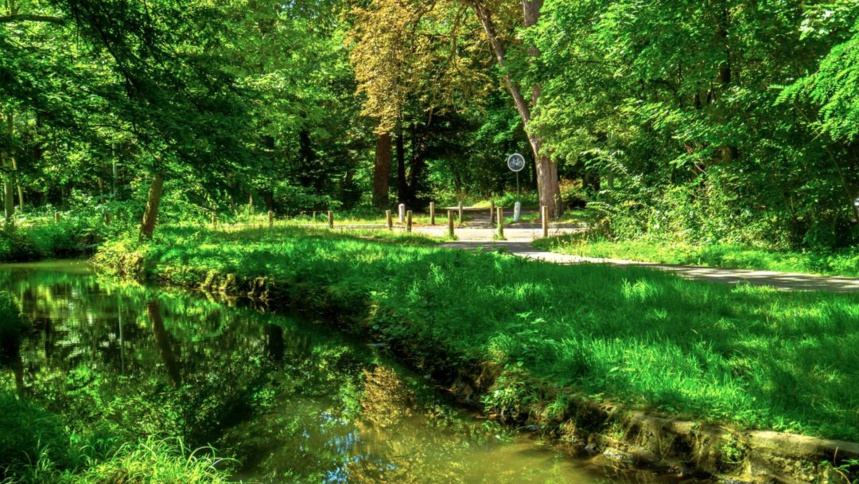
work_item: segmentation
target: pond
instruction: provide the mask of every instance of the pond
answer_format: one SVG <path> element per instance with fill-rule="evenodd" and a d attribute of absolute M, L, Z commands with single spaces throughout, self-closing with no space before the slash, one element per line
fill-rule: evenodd
<path fill-rule="evenodd" d="M 219 455 L 237 459 L 235 478 L 251 482 L 559 482 L 681 482 L 678 478 L 616 467 L 602 458 L 573 459 L 533 434 L 516 432 L 476 416 L 450 402 L 427 378 L 402 369 L 368 344 L 335 333 L 325 326 L 235 305 L 202 294 L 160 290 L 99 277 L 83 262 L 59 261 L 33 264 L 0 265 L 0 289 L 16 295 L 34 329 L 27 336 L 15 361 L 2 371 L 2 384 L 83 425 L 105 425 L 139 436 L 182 437 L 189 446 L 213 446 Z"/>

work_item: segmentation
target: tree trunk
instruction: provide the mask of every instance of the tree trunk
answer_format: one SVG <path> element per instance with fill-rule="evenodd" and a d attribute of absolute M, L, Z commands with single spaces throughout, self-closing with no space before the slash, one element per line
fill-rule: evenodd
<path fill-rule="evenodd" d="M 374 173 L 373 198 L 373 205 L 378 208 L 383 209 L 388 207 L 389 201 L 388 197 L 392 155 L 392 146 L 391 133 L 378 134 L 376 146 Z"/>
<path fill-rule="evenodd" d="M 18 170 L 17 161 L 14 155 L 11 159 L 12 165 L 12 169 L 15 176 L 16 183 L 19 202 L 19 207 L 23 209 L 24 201 L 24 197 L 23 188 L 20 182 L 20 178 L 18 175 Z"/>
<path fill-rule="evenodd" d="M 4 179 L 4 197 L 5 219 L 7 224 L 12 223 L 14 212 L 14 171 L 12 167 L 12 161 L 14 157 L 11 146 L 6 153 L 6 160 L 4 160 L 4 168 L 6 172 Z M 7 118 L 8 124 L 8 130 L 10 141 L 14 134 L 13 117 L 11 111 Z"/>
<path fill-rule="evenodd" d="M 153 179 L 148 192 L 147 202 L 141 226 L 139 239 L 140 241 L 151 240 L 153 236 L 159 207 L 163 191 L 164 175 L 158 172 Z"/>
<path fill-rule="evenodd" d="M 408 188 L 406 180 L 405 165 L 405 154 L 403 134 L 402 128 L 398 126 L 398 132 L 396 140 L 397 175 L 398 203 L 407 203 L 408 193 Z"/>
<path fill-rule="evenodd" d="M 541 152 L 543 145 L 543 138 L 530 134 L 530 124 L 532 116 L 531 110 L 537 103 L 541 90 L 539 85 L 533 88 L 530 104 L 522 94 L 519 84 L 510 78 L 506 68 L 506 52 L 494 25 L 491 13 L 486 5 L 479 0 L 466 0 L 483 26 L 491 47 L 495 55 L 498 66 L 504 74 L 503 78 L 505 85 L 513 98 L 514 104 L 521 118 L 531 146 L 536 168 L 540 204 L 549 207 L 550 216 L 559 217 L 563 210 L 560 195 L 557 165 L 547 154 Z M 530 1 L 522 0 L 525 28 L 530 27 L 536 24 L 539 17 L 543 1 L 539 0 Z M 528 50 L 532 56 L 536 56 L 540 53 L 535 47 Z"/>

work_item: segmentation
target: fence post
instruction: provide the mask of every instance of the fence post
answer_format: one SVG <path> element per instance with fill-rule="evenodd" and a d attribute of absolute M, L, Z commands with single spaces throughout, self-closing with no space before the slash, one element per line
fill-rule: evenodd
<path fill-rule="evenodd" d="M 411 233 L 412 231 L 412 212 L 413 211 L 409 210 L 406 213 L 406 227 L 407 233 Z"/>
<path fill-rule="evenodd" d="M 328 213 L 328 226 L 329 228 L 333 228 L 334 226 L 334 212 L 329 210 Z"/>
<path fill-rule="evenodd" d="M 542 206 L 541 209 L 542 236 L 543 238 L 548 237 L 548 206 Z"/>
<path fill-rule="evenodd" d="M 447 210 L 448 230 L 448 237 L 452 239 L 453 237 L 454 239 L 454 230 L 453 211 L 451 210 Z"/>
<path fill-rule="evenodd" d="M 500 240 L 504 238 L 504 223 L 503 208 L 498 206 L 497 211 L 497 236 Z"/>
<path fill-rule="evenodd" d="M 61 216 L 60 212 L 55 212 L 55 218 L 54 216 L 55 222 L 55 223 L 59 224 L 61 220 Z"/>
<path fill-rule="evenodd" d="M 274 218 L 274 212 L 270 210 L 269 212 L 268 210 L 268 216 L 269 228 L 271 229 L 273 228 Z"/>
<path fill-rule="evenodd" d="M 430 223 L 431 225 L 435 225 L 435 204 L 434 202 L 430 202 L 429 206 L 430 218 Z"/>
<path fill-rule="evenodd" d="M 463 223 L 463 203 L 461 200 L 458 204 L 458 225 L 461 227 Z"/>
<path fill-rule="evenodd" d="M 392 210 L 386 210 L 386 223 L 388 230 L 392 230 L 393 228 Z"/>

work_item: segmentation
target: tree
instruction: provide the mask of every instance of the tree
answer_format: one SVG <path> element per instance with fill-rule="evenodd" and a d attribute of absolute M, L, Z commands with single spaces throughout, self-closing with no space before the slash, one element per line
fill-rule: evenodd
<path fill-rule="evenodd" d="M 479 0 L 466 0 L 482 25 L 501 72 L 503 81 L 512 98 L 526 131 L 535 161 L 538 185 L 538 191 L 541 205 L 549 207 L 550 215 L 557 217 L 563 213 L 563 206 L 560 197 L 560 189 L 557 163 L 550 158 L 549 149 L 543 137 L 533 130 L 531 126 L 533 110 L 537 108 L 542 89 L 539 84 L 534 84 L 531 90 L 530 100 L 523 95 L 522 83 L 523 79 L 517 79 L 511 69 L 508 49 L 505 45 L 504 38 L 498 30 L 496 19 L 500 14 L 493 11 L 487 2 Z M 524 16 L 524 27 L 528 29 L 536 25 L 540 17 L 543 0 L 521 0 L 522 9 Z M 531 47 L 528 51 L 528 55 L 533 58 L 539 55 L 539 48 Z"/>

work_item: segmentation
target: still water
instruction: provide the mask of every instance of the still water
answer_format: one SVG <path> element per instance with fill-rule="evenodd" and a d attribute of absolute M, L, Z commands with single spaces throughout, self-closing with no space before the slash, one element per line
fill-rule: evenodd
<path fill-rule="evenodd" d="M 364 343 L 338 335 L 324 326 L 241 307 L 200 294 L 156 290 L 97 276 L 85 263 L 70 260 L 33 264 L 0 265 L 0 289 L 15 294 L 34 329 L 22 344 L 20 359 L 2 370 L 2 385 L 44 403 L 50 409 L 82 424 L 127 430 L 132 435 L 180 436 L 191 446 L 213 445 L 218 455 L 237 459 L 235 478 L 250 482 L 364 482 L 563 483 L 681 482 L 675 478 L 621 468 L 601 459 L 572 459 L 534 435 L 517 433 L 472 415 L 452 404 L 427 379 L 404 370 Z"/>

